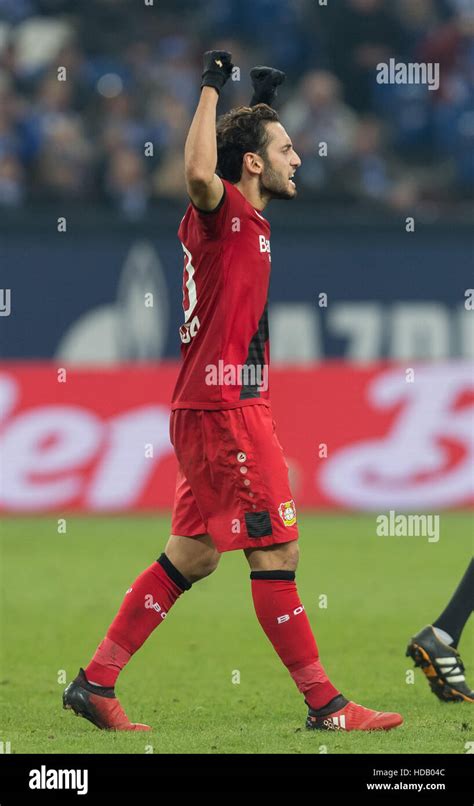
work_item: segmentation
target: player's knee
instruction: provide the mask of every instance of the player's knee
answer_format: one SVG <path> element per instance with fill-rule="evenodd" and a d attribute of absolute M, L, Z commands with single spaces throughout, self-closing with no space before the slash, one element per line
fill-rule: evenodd
<path fill-rule="evenodd" d="M 299 555 L 299 547 L 297 541 L 293 541 L 283 544 L 276 544 L 260 549 L 244 550 L 250 566 L 253 571 L 262 571 L 277 570 L 296 571 L 298 565 Z"/>
<path fill-rule="evenodd" d="M 220 557 L 219 553 L 216 550 L 215 553 L 206 555 L 206 557 L 201 558 L 192 569 L 190 573 L 192 578 L 189 580 L 192 582 L 196 582 L 208 576 L 214 572 L 218 565 Z"/>
<path fill-rule="evenodd" d="M 283 559 L 284 565 L 282 566 L 282 570 L 296 571 L 298 566 L 299 558 L 299 544 L 295 541 L 282 545 L 283 553 Z"/>
<path fill-rule="evenodd" d="M 195 538 L 181 536 L 171 535 L 169 540 L 165 548 L 166 555 L 188 582 L 192 583 L 196 582 L 211 574 L 217 567 L 219 561 L 220 555 L 213 545 L 210 539 L 206 536 Z"/>

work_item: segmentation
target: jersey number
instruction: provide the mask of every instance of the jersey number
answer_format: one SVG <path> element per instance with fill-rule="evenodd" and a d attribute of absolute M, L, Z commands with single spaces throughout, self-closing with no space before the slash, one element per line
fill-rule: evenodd
<path fill-rule="evenodd" d="M 197 314 L 191 320 L 191 316 L 197 304 L 197 291 L 194 279 L 194 274 L 195 270 L 192 261 L 193 259 L 191 254 L 182 243 L 182 247 L 185 254 L 185 261 L 184 270 L 187 275 L 187 279 L 185 283 L 185 289 L 187 289 L 188 307 L 184 307 L 186 303 L 184 289 L 183 290 L 183 304 L 185 324 L 180 327 L 180 336 L 182 343 L 189 343 L 199 330 L 200 324 Z"/>

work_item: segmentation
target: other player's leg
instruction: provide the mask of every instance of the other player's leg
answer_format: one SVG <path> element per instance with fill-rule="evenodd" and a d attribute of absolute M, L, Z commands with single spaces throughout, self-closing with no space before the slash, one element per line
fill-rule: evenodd
<path fill-rule="evenodd" d="M 416 666 L 421 667 L 434 694 L 441 700 L 447 702 L 474 702 L 474 692 L 467 683 L 464 674 L 465 668 L 457 648 L 465 625 L 474 608 L 474 560 L 472 560 L 452 597 L 438 619 L 418 632 L 411 640 L 406 651 L 406 655 L 412 657 Z"/>
<path fill-rule="evenodd" d="M 88 666 L 82 670 L 63 693 L 63 706 L 84 717 L 101 729 L 124 730 L 150 730 L 149 726 L 130 722 L 115 695 L 115 683 L 121 671 L 154 630 L 162 623 L 174 604 L 184 591 L 189 590 L 192 584 L 214 572 L 220 557 L 207 534 L 190 537 L 172 535 L 162 555 L 138 576 L 127 591 L 119 610 Z"/>

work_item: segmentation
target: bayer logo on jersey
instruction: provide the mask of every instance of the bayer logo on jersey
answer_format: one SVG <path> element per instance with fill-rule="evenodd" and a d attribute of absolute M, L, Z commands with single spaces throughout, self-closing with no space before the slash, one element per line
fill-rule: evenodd
<path fill-rule="evenodd" d="M 271 253 L 270 240 L 264 237 L 266 236 L 262 235 L 259 235 L 259 241 L 260 253 L 268 253 L 269 257 L 269 261 L 271 261 Z"/>

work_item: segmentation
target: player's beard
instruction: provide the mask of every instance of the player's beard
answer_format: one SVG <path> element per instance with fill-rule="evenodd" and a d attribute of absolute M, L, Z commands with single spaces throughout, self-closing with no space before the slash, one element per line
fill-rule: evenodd
<path fill-rule="evenodd" d="M 274 170 L 269 161 L 263 158 L 264 164 L 264 169 L 259 179 L 259 190 L 261 198 L 292 200 L 296 194 L 296 191 L 292 192 L 288 190 L 288 185 L 289 179 L 285 178 Z"/>

